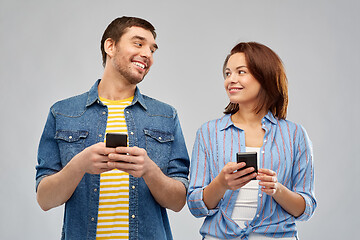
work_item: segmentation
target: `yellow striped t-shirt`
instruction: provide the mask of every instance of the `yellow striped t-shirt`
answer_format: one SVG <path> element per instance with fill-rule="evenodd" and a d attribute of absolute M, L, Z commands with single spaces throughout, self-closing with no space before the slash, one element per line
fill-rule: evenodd
<path fill-rule="evenodd" d="M 129 239 L 129 174 L 119 170 L 116 169 L 100 174 L 100 191 L 97 230 L 96 238 L 97 240 L 108 239 Z M 114 132 L 127 134 L 127 128 L 124 115 L 124 108 L 132 103 L 133 97 L 128 98 L 123 100 L 115 101 L 108 100 L 100 97 L 100 99 L 108 108 L 108 115 L 106 133 L 110 132 Z"/>

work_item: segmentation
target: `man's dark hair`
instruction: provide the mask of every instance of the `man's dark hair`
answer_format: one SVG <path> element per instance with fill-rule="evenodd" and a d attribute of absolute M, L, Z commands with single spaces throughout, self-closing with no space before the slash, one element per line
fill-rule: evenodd
<path fill-rule="evenodd" d="M 140 18 L 123 16 L 124 17 L 117 18 L 112 21 L 105 30 L 101 40 L 101 49 L 102 55 L 103 65 L 105 68 L 107 54 L 104 49 L 104 44 L 106 40 L 106 39 L 110 38 L 117 44 L 121 37 L 126 31 L 126 29 L 134 26 L 143 28 L 150 31 L 155 39 L 156 38 L 156 34 L 154 26 L 149 22 L 146 20 Z"/>

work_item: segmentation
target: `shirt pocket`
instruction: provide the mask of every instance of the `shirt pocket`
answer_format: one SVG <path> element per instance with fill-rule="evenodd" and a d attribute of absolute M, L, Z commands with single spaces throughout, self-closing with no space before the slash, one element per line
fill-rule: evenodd
<path fill-rule="evenodd" d="M 172 142 L 174 141 L 174 136 L 172 133 L 154 129 L 144 129 L 144 131 L 146 142 L 146 149 L 147 153 L 151 160 L 152 160 L 159 166 L 162 171 L 166 174 L 168 165 L 170 159 L 171 149 Z"/>
<path fill-rule="evenodd" d="M 85 147 L 85 140 L 88 136 L 89 132 L 84 130 L 58 130 L 55 135 L 55 139 L 57 140 L 60 152 L 61 161 L 63 166 L 64 166 L 77 154 L 82 151 Z"/>

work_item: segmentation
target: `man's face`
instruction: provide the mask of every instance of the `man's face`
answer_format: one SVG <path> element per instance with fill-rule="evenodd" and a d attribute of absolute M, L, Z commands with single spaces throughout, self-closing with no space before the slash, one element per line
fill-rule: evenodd
<path fill-rule="evenodd" d="M 115 46 L 115 52 L 113 58 L 111 59 L 111 63 L 116 71 L 125 79 L 131 84 L 135 84 L 140 83 L 148 72 L 150 68 L 153 63 L 153 53 L 156 51 L 157 47 L 155 40 L 152 34 L 149 30 L 144 29 L 140 27 L 132 26 L 134 27 L 127 28 L 125 33 L 121 37 L 117 44 Z"/>

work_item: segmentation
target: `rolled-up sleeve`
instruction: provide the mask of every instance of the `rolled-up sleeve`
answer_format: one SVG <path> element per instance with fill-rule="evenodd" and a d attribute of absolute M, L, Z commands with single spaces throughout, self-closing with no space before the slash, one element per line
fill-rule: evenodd
<path fill-rule="evenodd" d="M 36 184 L 35 188 L 36 190 L 41 180 L 45 177 L 54 174 L 62 169 L 59 150 L 57 143 L 55 139 L 55 119 L 53 113 L 50 111 L 48 115 L 47 121 L 45 125 L 44 130 L 41 137 L 38 149 L 38 154 L 37 159 L 38 163 L 36 166 Z"/>
<path fill-rule="evenodd" d="M 190 181 L 188 194 L 187 199 L 188 206 L 190 211 L 195 217 L 199 217 L 210 216 L 218 212 L 218 208 L 213 209 L 209 210 L 206 206 L 203 200 L 203 190 L 211 181 L 210 177 L 209 168 L 208 154 L 205 149 L 204 145 L 203 136 L 203 132 L 201 127 L 197 132 L 192 154 L 191 162 L 190 167 Z"/>
<path fill-rule="evenodd" d="M 167 171 L 167 176 L 168 176 L 183 183 L 186 189 L 188 189 L 189 181 L 188 182 L 189 167 L 190 161 L 185 142 L 180 123 L 178 116 L 175 110 L 174 111 L 175 115 L 174 120 L 174 139 L 172 144 L 172 148 L 171 155 Z"/>
<path fill-rule="evenodd" d="M 305 210 L 303 214 L 296 218 L 296 220 L 301 221 L 305 221 L 311 218 L 315 210 L 317 203 L 315 198 L 314 179 L 315 181 L 314 172 L 313 155 L 312 144 L 307 134 L 305 129 L 299 125 L 298 129 L 297 140 L 298 144 L 294 146 L 297 146 L 293 171 L 293 191 L 299 194 L 304 198 L 306 205 Z"/>

